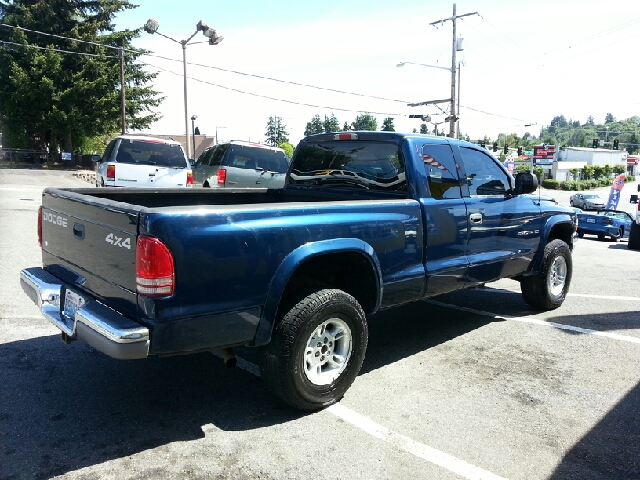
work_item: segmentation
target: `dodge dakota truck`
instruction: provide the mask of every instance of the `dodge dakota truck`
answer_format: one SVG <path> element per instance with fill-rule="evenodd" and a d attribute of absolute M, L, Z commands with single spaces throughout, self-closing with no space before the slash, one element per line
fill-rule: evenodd
<path fill-rule="evenodd" d="M 338 401 L 353 382 L 362 365 L 368 342 L 367 317 L 382 309 L 507 278 L 519 280 L 524 300 L 535 309 L 553 309 L 562 305 L 570 285 L 577 218 L 574 210 L 536 199 L 537 177 L 525 172 L 514 177 L 484 149 L 470 143 L 442 137 L 386 132 L 342 132 L 305 137 L 295 149 L 284 188 L 277 189 L 44 189 L 38 220 L 38 236 L 42 252 L 42 266 L 21 271 L 21 287 L 60 331 L 65 344 L 79 339 L 117 360 L 218 350 L 233 364 L 233 346 L 259 347 L 261 375 L 269 388 L 284 401 L 299 409 L 319 409 Z"/>

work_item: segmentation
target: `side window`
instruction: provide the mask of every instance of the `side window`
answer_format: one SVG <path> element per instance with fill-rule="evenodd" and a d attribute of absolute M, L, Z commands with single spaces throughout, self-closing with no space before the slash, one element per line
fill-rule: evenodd
<path fill-rule="evenodd" d="M 213 148 L 209 148 L 204 151 L 198 158 L 195 165 L 199 166 L 203 165 L 205 166 L 209 165 L 209 163 L 215 149 L 215 147 Z"/>
<path fill-rule="evenodd" d="M 229 146 L 229 144 L 223 144 L 225 145 L 220 145 L 216 147 L 214 152 L 211 158 L 211 162 L 208 164 L 211 166 L 218 166 L 221 164 L 223 157 Z"/>
<path fill-rule="evenodd" d="M 437 199 L 451 199 L 462 198 L 460 183 L 457 166 L 454 160 L 450 145 L 431 145 L 427 144 L 422 146 L 422 155 L 425 171 L 428 181 L 429 190 L 432 198 Z"/>
<path fill-rule="evenodd" d="M 112 153 L 116 143 L 116 139 L 113 139 L 108 145 L 102 157 L 102 161 L 108 161 Z"/>
<path fill-rule="evenodd" d="M 464 147 L 460 147 L 459 150 L 463 160 L 470 196 L 484 196 L 497 195 L 504 196 L 511 188 L 507 174 L 501 169 L 492 157 L 484 153 L 474 149 Z"/>

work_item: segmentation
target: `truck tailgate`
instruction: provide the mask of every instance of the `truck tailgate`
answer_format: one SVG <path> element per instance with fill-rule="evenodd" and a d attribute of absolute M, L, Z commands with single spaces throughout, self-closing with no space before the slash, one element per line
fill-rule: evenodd
<path fill-rule="evenodd" d="M 108 305 L 124 313 L 135 315 L 136 309 L 135 259 L 136 239 L 138 227 L 138 214 L 132 206 L 105 199 L 98 199 L 80 193 L 57 189 L 46 189 L 43 194 L 42 207 L 42 247 L 44 268 L 62 280 L 80 290 L 89 292 Z"/>

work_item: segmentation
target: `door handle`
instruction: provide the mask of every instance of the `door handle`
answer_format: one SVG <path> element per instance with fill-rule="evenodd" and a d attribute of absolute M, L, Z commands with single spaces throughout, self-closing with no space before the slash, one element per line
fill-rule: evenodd
<path fill-rule="evenodd" d="M 483 217 L 482 213 L 473 213 L 469 215 L 469 217 L 470 221 L 474 224 L 481 224 L 482 222 Z"/>

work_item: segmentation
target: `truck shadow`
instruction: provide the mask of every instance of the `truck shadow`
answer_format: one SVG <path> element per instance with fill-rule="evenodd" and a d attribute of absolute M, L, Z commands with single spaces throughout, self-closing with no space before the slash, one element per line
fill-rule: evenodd
<path fill-rule="evenodd" d="M 204 437 L 202 426 L 211 424 L 224 431 L 252 430 L 293 421 L 309 414 L 294 410 L 280 401 L 266 389 L 261 379 L 238 368 L 226 368 L 221 359 L 209 353 L 123 362 L 112 359 L 79 342 L 64 346 L 57 335 L 0 344 L 0 442 L 0 478 L 49 478 L 114 459 L 126 457 L 173 442 L 197 440 Z M 363 369 L 365 373 L 444 342 L 487 324 L 491 319 L 453 313 L 444 308 L 419 302 L 381 313 L 371 319 L 369 348 Z M 249 362 L 256 362 L 256 349 L 240 349 L 237 353 Z"/>

